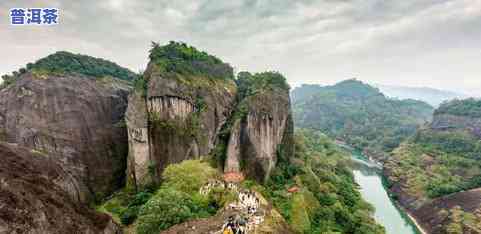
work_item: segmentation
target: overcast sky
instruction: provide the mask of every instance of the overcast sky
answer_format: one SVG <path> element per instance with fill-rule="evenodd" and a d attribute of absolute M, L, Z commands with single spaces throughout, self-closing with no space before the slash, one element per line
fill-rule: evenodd
<path fill-rule="evenodd" d="M 184 41 L 219 57 L 239 70 L 259 71 L 278 70 L 286 76 L 290 84 L 295 86 L 304 83 L 330 84 L 352 77 L 371 83 L 411 86 L 425 86 L 479 95 L 481 94 L 481 0 L 271 0 L 222 0 L 210 1 L 158 0 L 142 1 L 114 0 L 104 1 L 94 0 L 82 1 L 60 0 L 30 1 L 13 1 L 1 0 L 0 5 L 0 74 L 7 73 L 58 50 L 65 50 L 108 59 L 136 71 L 145 68 L 151 40 L 166 44 L 170 40 Z M 60 9 L 59 26 L 10 26 L 9 10 L 14 7 L 55 7 Z"/>

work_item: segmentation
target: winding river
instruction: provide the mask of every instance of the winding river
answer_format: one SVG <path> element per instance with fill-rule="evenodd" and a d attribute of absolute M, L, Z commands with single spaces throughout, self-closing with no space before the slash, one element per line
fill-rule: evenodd
<path fill-rule="evenodd" d="M 418 230 L 405 213 L 398 208 L 388 195 L 385 185 L 383 182 L 383 177 L 381 167 L 367 160 L 361 153 L 355 151 L 351 153 L 354 162 L 353 173 L 356 181 L 360 186 L 360 191 L 363 198 L 368 202 L 374 206 L 375 210 L 374 216 L 375 220 L 386 228 L 386 234 L 419 234 Z"/>

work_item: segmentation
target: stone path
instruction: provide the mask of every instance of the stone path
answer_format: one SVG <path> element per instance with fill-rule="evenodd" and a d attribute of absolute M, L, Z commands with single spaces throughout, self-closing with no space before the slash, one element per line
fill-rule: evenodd
<path fill-rule="evenodd" d="M 215 188 L 226 188 L 236 192 L 237 194 L 237 201 L 231 203 L 226 206 L 225 211 L 230 214 L 224 221 L 221 229 L 211 233 L 220 234 L 245 234 L 254 232 L 257 226 L 261 224 L 264 220 L 265 215 L 265 211 L 261 208 L 259 199 L 254 191 L 244 190 L 239 191 L 237 184 L 220 181 L 211 181 L 200 189 L 200 193 L 205 195 Z"/>

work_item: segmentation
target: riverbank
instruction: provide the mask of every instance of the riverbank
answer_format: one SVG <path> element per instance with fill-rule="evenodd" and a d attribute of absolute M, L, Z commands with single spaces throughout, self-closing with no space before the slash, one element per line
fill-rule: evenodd
<path fill-rule="evenodd" d="M 424 229 L 418 222 L 414 216 L 408 211 L 399 204 L 397 204 L 398 208 L 402 209 L 410 220 L 416 227 L 418 232 L 422 234 L 428 234 Z"/>
<path fill-rule="evenodd" d="M 416 219 L 395 200 L 391 198 L 386 182 L 386 179 L 382 172 L 382 167 L 368 159 L 362 152 L 356 150 L 351 152 L 354 164 L 353 167 L 353 173 L 357 183 L 360 187 L 363 198 L 371 204 L 375 209 L 375 219 L 386 228 L 386 234 L 428 234 L 419 224 Z"/>

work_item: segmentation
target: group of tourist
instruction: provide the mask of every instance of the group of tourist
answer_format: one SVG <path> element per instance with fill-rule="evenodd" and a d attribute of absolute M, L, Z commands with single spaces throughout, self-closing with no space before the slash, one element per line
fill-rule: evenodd
<path fill-rule="evenodd" d="M 230 216 L 228 219 L 228 220 L 224 225 L 222 234 L 246 234 L 247 228 L 246 226 L 247 222 L 245 218 L 240 216 L 234 217 L 236 216 Z"/>
<path fill-rule="evenodd" d="M 235 234 L 240 233 L 244 234 L 253 229 L 256 225 L 260 224 L 263 220 L 263 214 L 259 211 L 260 203 L 259 199 L 253 191 L 244 190 L 238 193 L 238 203 L 234 203 L 229 205 L 230 209 L 241 211 L 242 216 L 240 215 L 231 216 L 225 223 L 223 227 L 223 234 Z"/>
<path fill-rule="evenodd" d="M 202 195 L 206 195 L 214 188 L 219 188 L 223 189 L 227 188 L 228 190 L 235 191 L 237 190 L 237 185 L 233 183 L 216 180 L 210 180 L 208 183 L 201 187 L 199 193 Z"/>
<path fill-rule="evenodd" d="M 247 211 L 248 214 L 251 215 L 255 214 L 259 206 L 259 200 L 253 191 L 243 191 L 239 193 L 239 197 L 240 203 Z"/>

